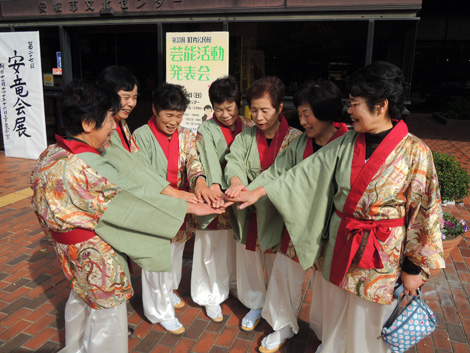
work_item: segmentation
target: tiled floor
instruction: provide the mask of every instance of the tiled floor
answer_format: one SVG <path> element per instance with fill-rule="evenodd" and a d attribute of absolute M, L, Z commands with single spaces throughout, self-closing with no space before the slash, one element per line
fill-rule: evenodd
<path fill-rule="evenodd" d="M 38 223 L 29 206 L 29 175 L 35 161 L 7 158 L 0 152 L 0 237 L 3 241 L 0 250 L 0 352 L 54 352 L 64 344 L 63 314 L 65 302 L 69 293 L 68 285 L 57 263 L 54 251 L 41 231 Z M 128 305 L 129 323 L 136 331 L 129 341 L 129 352 L 256 352 L 263 336 L 272 331 L 263 320 L 255 331 L 249 333 L 238 330 L 238 325 L 247 310 L 235 299 L 231 297 L 223 304 L 224 322 L 216 324 L 210 321 L 200 307 L 191 301 L 189 288 L 191 267 L 191 258 L 185 258 L 182 283 L 178 292 L 189 305 L 177 311 L 181 322 L 186 326 L 187 330 L 181 337 L 167 334 L 157 325 L 152 325 L 144 318 L 140 293 L 140 278 L 137 267 L 133 280 L 136 294 Z M 435 277 L 425 286 L 424 295 L 426 301 L 438 315 L 439 325 L 435 332 L 409 351 L 419 353 L 470 352 L 470 271 L 470 238 L 466 238 L 452 253 L 445 270 Z M 434 150 L 449 153 L 456 157 L 470 170 L 470 123 L 452 123 L 442 126 L 425 115 L 412 115 L 407 119 L 411 132 L 420 137 Z M 307 276 L 304 285 L 304 298 L 299 317 L 300 332 L 282 348 L 280 352 L 315 352 L 319 341 L 308 327 L 308 315 L 311 299 Z M 470 199 L 466 198 L 463 205 L 447 206 L 445 209 L 470 222 Z"/>

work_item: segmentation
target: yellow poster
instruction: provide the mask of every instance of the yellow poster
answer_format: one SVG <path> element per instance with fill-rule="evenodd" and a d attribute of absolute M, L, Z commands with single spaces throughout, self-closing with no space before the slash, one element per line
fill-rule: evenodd
<path fill-rule="evenodd" d="M 211 83 L 220 77 L 228 75 L 229 41 L 229 32 L 174 32 L 172 33 L 167 33 L 166 42 L 166 82 L 181 85 L 185 87 L 189 95 L 190 103 L 186 111 L 181 125 L 191 129 L 195 134 L 201 122 L 212 117 L 212 107 L 207 93 Z"/>

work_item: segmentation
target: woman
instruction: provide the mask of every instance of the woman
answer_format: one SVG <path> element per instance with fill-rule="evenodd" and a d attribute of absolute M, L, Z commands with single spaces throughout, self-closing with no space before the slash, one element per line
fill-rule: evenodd
<path fill-rule="evenodd" d="M 236 292 L 235 251 L 235 243 L 229 215 L 223 214 L 213 220 L 206 229 L 200 229 L 196 230 L 191 281 L 191 295 L 194 302 L 205 307 L 207 316 L 216 322 L 223 321 L 221 303 L 228 298 L 229 291 Z M 207 184 L 221 197 L 227 188 L 223 175 L 225 164 L 225 157 L 235 137 L 245 129 L 253 125 L 252 121 L 239 115 L 241 100 L 241 91 L 236 80 L 232 75 L 214 80 L 209 89 L 209 97 L 214 110 L 214 116 L 201 124 L 198 130 L 197 147 L 207 178 Z"/>
<path fill-rule="evenodd" d="M 207 187 L 205 175 L 197 153 L 195 136 L 190 130 L 180 127 L 183 116 L 189 102 L 187 95 L 182 86 L 164 83 L 153 94 L 153 110 L 154 114 L 147 124 L 141 127 L 134 132 L 135 141 L 149 162 L 153 172 L 167 179 L 172 187 L 179 190 L 190 188 L 194 193 L 198 201 L 210 204 L 216 204 L 220 197 Z M 172 289 L 177 289 L 181 279 L 183 250 L 185 243 L 195 232 L 194 218 L 188 217 L 186 223 L 172 242 L 172 256 L 173 268 L 172 272 L 151 273 L 143 271 L 142 275 L 144 308 L 145 315 L 152 323 L 159 323 L 169 332 L 175 334 L 182 334 L 185 330 L 183 326 L 175 316 L 175 312 L 171 302 L 174 294 Z"/>
<path fill-rule="evenodd" d="M 139 83 L 135 76 L 126 68 L 118 66 L 109 66 L 104 69 L 97 78 L 97 84 L 113 91 L 117 93 L 120 98 L 121 104 L 120 110 L 115 114 L 114 119 L 117 125 L 115 133 L 111 137 L 110 145 L 102 152 L 102 156 L 106 158 L 119 172 L 129 178 L 136 179 L 141 184 L 150 186 L 165 195 L 183 199 L 189 202 L 196 203 L 197 199 L 194 194 L 172 188 L 165 179 L 154 173 L 149 172 L 149 166 L 145 156 L 143 156 L 133 137 L 127 124 L 127 120 L 137 104 Z M 175 298 L 175 306 L 180 302 L 179 298 Z"/>
<path fill-rule="evenodd" d="M 126 301 L 132 297 L 133 292 L 124 253 L 148 271 L 166 270 L 171 257 L 169 241 L 177 232 L 182 223 L 186 212 L 209 213 L 198 205 L 188 205 L 183 201 L 163 196 L 120 175 L 100 154 L 109 143 L 116 126 L 113 116 L 119 109 L 119 98 L 115 93 L 99 88 L 87 81 L 73 81 L 64 88 L 61 114 L 65 129 L 70 137 L 66 139 L 56 136 L 57 144 L 49 146 L 41 155 L 32 173 L 31 182 L 33 191 L 32 206 L 45 233 L 51 236 L 62 268 L 72 288 L 65 310 L 66 352 L 85 352 L 95 353 L 109 351 L 124 353 L 128 351 L 128 335 Z"/>
<path fill-rule="evenodd" d="M 247 92 L 247 99 L 255 126 L 246 129 L 236 137 L 230 148 L 230 152 L 226 157 L 225 179 L 229 187 L 226 191 L 227 197 L 235 197 L 252 181 L 264 170 L 270 167 L 280 152 L 287 148 L 294 139 L 300 135 L 300 131 L 290 127 L 281 113 L 283 106 L 284 86 L 278 77 L 267 77 L 254 82 Z M 266 233 L 260 233 L 257 225 L 263 224 L 265 219 L 259 217 L 253 212 L 237 212 L 238 223 L 233 225 L 239 242 L 236 249 L 237 287 L 238 299 L 250 310 L 242 320 L 241 329 L 247 331 L 251 331 L 256 327 L 260 320 L 266 292 L 265 275 L 269 280 L 275 255 L 275 244 L 266 247 Z M 272 232 L 282 232 L 282 224 L 276 223 L 273 227 L 269 225 L 265 229 L 268 236 Z"/>
<path fill-rule="evenodd" d="M 346 124 L 334 122 L 341 121 L 343 116 L 343 108 L 341 92 L 333 82 L 325 80 L 320 80 L 307 84 L 298 91 L 294 97 L 294 103 L 298 111 L 300 125 L 304 128 L 305 132 L 291 143 L 288 148 L 281 152 L 272 166 L 265 171 L 249 185 L 248 189 L 252 190 L 271 181 L 320 149 L 328 143 L 345 134 L 348 130 Z M 273 239 L 274 243 L 280 244 L 275 260 L 269 283 L 262 315 L 275 331 L 263 339 L 260 348 L 260 352 L 275 352 L 288 339 L 298 332 L 297 316 L 301 302 L 302 284 L 305 278 L 305 272 L 298 263 L 298 258 L 288 232 L 284 231 L 281 238 Z M 276 215 L 280 216 L 272 208 L 263 206 L 256 210 L 258 215 L 262 214 L 265 219 L 271 219 L 269 223 L 276 222 Z M 266 232 L 258 226 L 258 232 Z M 274 233 L 270 236 L 274 238 Z"/>
<path fill-rule="evenodd" d="M 439 188 L 431 152 L 423 142 L 409 133 L 405 123 L 400 119 L 403 108 L 403 74 L 399 68 L 387 62 L 376 62 L 352 74 L 346 81 L 350 94 L 349 112 L 355 131 L 342 136 L 274 181 L 255 190 L 253 199 L 266 193 L 283 217 L 303 268 L 311 267 L 318 255 L 323 233 L 328 235 L 317 262 L 323 277 L 314 279 L 321 282 L 321 286 L 313 285 L 312 297 L 321 299 L 321 307 L 314 316 L 322 330 L 314 330 L 323 343 L 317 352 L 388 352 L 388 347 L 378 336 L 384 323 L 393 309 L 392 300 L 395 283 L 400 279 L 404 285 L 404 293 L 414 295 L 419 287 L 429 276 L 429 269 L 444 267 L 440 229 L 441 210 Z M 239 206 L 244 207 L 251 204 L 251 200 Z"/>

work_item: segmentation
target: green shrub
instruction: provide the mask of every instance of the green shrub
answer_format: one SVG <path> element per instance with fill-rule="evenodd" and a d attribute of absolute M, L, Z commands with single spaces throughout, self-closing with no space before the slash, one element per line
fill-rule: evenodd
<path fill-rule="evenodd" d="M 443 153 L 433 152 L 433 156 L 436 169 L 438 176 L 442 201 L 455 201 L 459 202 L 469 194 L 470 175 L 469 175 L 467 170 L 463 168 L 457 160 L 452 156 Z"/>
<path fill-rule="evenodd" d="M 446 106 L 441 110 L 441 114 L 448 118 L 452 119 L 463 120 L 470 120 L 470 98 L 466 96 L 459 96 L 447 102 Z"/>

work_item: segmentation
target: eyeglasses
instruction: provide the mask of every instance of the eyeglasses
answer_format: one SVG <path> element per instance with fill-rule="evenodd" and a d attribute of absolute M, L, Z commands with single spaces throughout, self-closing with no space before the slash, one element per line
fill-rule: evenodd
<path fill-rule="evenodd" d="M 351 102 L 350 100 L 346 102 L 347 107 L 350 108 L 354 108 L 358 106 L 360 104 L 366 102 L 370 101 L 369 100 L 365 100 L 358 102 Z"/>

